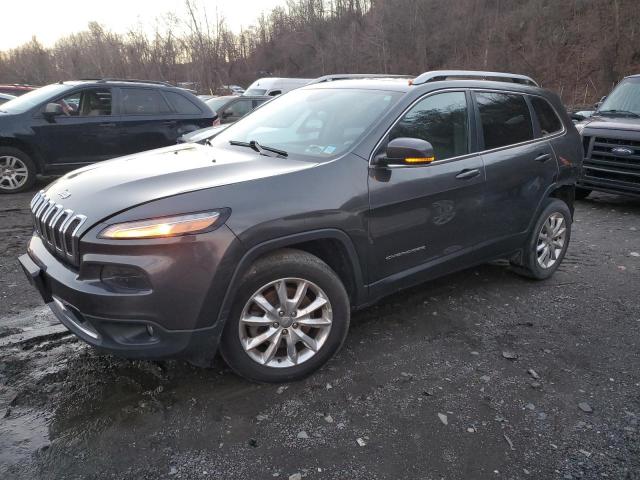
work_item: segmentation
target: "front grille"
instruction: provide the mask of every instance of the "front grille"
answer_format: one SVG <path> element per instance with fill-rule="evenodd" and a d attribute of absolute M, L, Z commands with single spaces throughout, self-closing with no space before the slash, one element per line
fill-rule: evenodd
<path fill-rule="evenodd" d="M 79 265 L 79 255 L 78 251 L 79 239 L 78 235 L 80 228 L 86 220 L 85 216 L 68 209 L 48 198 L 42 190 L 35 195 L 30 204 L 35 230 L 51 253 L 63 260 L 74 265 Z"/>
<path fill-rule="evenodd" d="M 585 151 L 586 155 L 583 166 L 583 176 L 581 183 L 590 186 L 607 188 L 626 193 L 635 193 L 640 192 L 640 141 L 619 139 L 604 137 L 594 137 L 585 142 Z M 622 154 L 613 150 L 624 149 L 630 150 L 631 154 Z"/>

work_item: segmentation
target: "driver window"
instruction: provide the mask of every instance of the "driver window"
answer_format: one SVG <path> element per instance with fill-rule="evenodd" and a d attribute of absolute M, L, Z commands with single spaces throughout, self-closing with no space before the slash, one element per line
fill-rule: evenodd
<path fill-rule="evenodd" d="M 73 93 L 55 102 L 60 105 L 65 116 L 106 116 L 111 115 L 112 107 L 111 90 L 102 88 L 88 89 Z"/>
<path fill-rule="evenodd" d="M 464 92 L 447 92 L 429 96 L 415 104 L 392 129 L 389 135 L 389 140 L 400 137 L 419 138 L 430 142 L 434 149 L 436 159 L 440 160 L 460 156 L 469 153 L 468 114 L 466 96 Z"/>
<path fill-rule="evenodd" d="M 241 117 L 249 113 L 252 109 L 252 100 L 239 100 L 232 105 L 229 109 L 232 113 L 232 117 Z"/>

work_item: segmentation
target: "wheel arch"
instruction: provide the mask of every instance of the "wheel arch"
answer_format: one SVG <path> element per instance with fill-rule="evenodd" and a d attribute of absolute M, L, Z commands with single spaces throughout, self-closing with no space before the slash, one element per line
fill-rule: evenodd
<path fill-rule="evenodd" d="M 364 303 L 367 294 L 360 262 L 354 245 L 350 238 L 344 231 L 336 229 L 323 229 L 285 236 L 260 243 L 249 249 L 242 257 L 236 267 L 228 286 L 220 309 L 218 313 L 217 326 L 221 329 L 226 320 L 233 305 L 234 295 L 245 271 L 259 258 L 285 248 L 298 249 L 317 256 L 333 269 L 340 278 L 344 285 L 352 305 L 357 306 Z"/>
<path fill-rule="evenodd" d="M 13 137 L 0 137 L 0 147 L 10 147 L 18 149 L 22 151 L 28 155 L 33 161 L 36 166 L 37 173 L 43 173 L 43 163 L 42 158 L 38 151 L 31 145 L 27 142 L 18 139 Z"/>

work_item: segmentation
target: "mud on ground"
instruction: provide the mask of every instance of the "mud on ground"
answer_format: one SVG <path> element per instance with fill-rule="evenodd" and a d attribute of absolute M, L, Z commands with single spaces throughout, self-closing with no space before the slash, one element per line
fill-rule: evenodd
<path fill-rule="evenodd" d="M 134 362 L 98 355 L 57 324 L 24 279 L 14 258 L 24 251 L 30 231 L 28 203 L 33 193 L 0 197 L 0 419 L 0 479 L 66 478 L 182 479 L 277 478 L 344 479 L 455 479 L 640 478 L 640 202 L 600 194 L 577 204 L 573 236 L 566 260 L 553 279 L 543 282 L 528 281 L 512 274 L 504 264 L 486 265 L 433 281 L 386 299 L 378 305 L 355 314 L 345 348 L 322 371 L 303 382 L 282 386 L 251 384 L 233 375 L 220 361 L 211 369 L 199 369 L 180 362 Z"/>

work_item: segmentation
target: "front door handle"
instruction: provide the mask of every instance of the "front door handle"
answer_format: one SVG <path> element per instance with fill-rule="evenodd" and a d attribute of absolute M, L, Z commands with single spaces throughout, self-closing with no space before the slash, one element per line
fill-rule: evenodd
<path fill-rule="evenodd" d="M 112 122 L 107 122 L 103 123 L 100 123 L 99 126 L 102 127 L 115 127 L 116 125 L 116 123 Z"/>
<path fill-rule="evenodd" d="M 541 154 L 535 158 L 535 161 L 542 163 L 544 163 L 551 159 L 551 154 L 547 153 L 543 153 L 545 154 Z"/>
<path fill-rule="evenodd" d="M 162 124 L 168 126 L 175 126 L 177 123 L 177 121 L 167 120 L 169 121 L 163 121 Z"/>
<path fill-rule="evenodd" d="M 464 180 L 473 178 L 479 175 L 481 170 L 477 169 L 465 169 L 456 175 L 457 180 L 458 179 L 464 179 Z"/>

